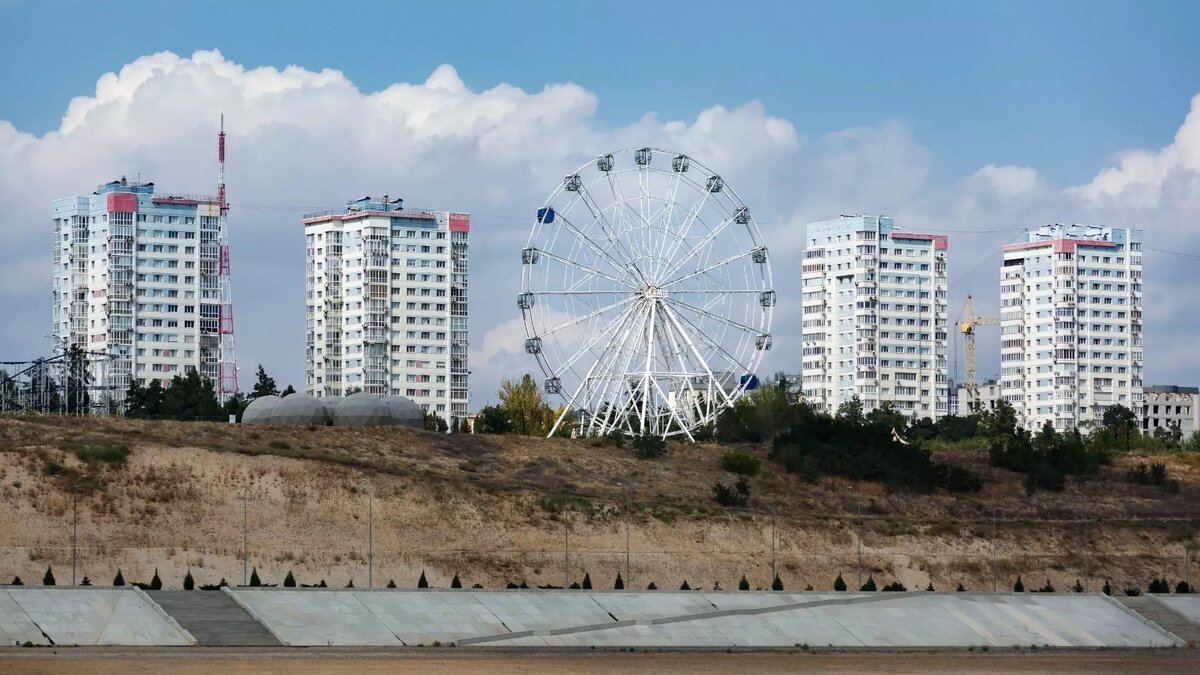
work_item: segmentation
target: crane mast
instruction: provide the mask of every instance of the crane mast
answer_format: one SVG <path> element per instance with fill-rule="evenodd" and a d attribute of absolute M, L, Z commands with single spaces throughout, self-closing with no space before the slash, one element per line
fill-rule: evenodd
<path fill-rule="evenodd" d="M 975 330 L 978 325 L 999 325 L 1001 320 L 997 317 L 982 317 L 974 314 L 972 296 L 968 294 L 965 305 L 965 320 L 959 327 L 965 338 L 966 365 L 967 369 L 965 387 L 967 391 L 969 402 L 973 404 L 978 401 L 978 390 L 976 380 L 975 345 Z"/>

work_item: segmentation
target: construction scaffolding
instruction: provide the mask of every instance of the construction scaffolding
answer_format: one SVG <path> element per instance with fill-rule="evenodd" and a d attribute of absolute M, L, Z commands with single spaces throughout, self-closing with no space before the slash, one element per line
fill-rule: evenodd
<path fill-rule="evenodd" d="M 0 361 L 0 413 L 51 413 L 85 415 L 99 415 L 122 414 L 124 391 L 116 381 L 119 368 L 118 355 L 72 349 L 51 357 L 20 361 Z"/>

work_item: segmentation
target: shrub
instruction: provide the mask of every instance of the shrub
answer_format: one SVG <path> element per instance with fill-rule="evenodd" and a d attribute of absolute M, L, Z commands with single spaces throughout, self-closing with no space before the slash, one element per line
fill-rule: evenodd
<path fill-rule="evenodd" d="M 125 586 L 126 582 L 119 567 L 113 582 L 112 586 Z"/>
<path fill-rule="evenodd" d="M 584 576 L 582 585 L 582 589 L 586 589 L 588 590 L 592 589 L 592 583 L 590 578 L 590 574 L 585 572 L 585 576 Z"/>
<path fill-rule="evenodd" d="M 42 584 L 45 586 L 51 586 L 55 585 L 55 578 L 53 574 L 50 566 L 48 566 L 46 571 L 44 575 Z"/>
<path fill-rule="evenodd" d="M 346 587 L 347 588 L 355 588 L 353 581 L 353 579 L 350 579 Z"/>
<path fill-rule="evenodd" d="M 738 587 L 738 591 L 750 591 L 750 586 L 747 579 L 744 573 L 739 582 Z"/>
<path fill-rule="evenodd" d="M 771 587 L 773 591 L 783 591 L 784 587 L 783 583 L 777 573 L 772 582 Z"/>
<path fill-rule="evenodd" d="M 296 587 L 297 583 L 293 573 L 290 569 L 285 578 L 283 584 L 284 587 Z"/>
<path fill-rule="evenodd" d="M 74 441 L 60 443 L 60 449 L 73 454 L 82 462 L 86 464 L 104 463 L 116 467 L 123 466 L 127 462 L 130 451 L 127 446 L 118 444 L 91 444 Z"/>
<path fill-rule="evenodd" d="M 388 588 L 393 589 L 397 588 L 397 586 L 393 579 L 389 579 L 389 581 L 385 588 Z"/>
<path fill-rule="evenodd" d="M 959 583 L 956 588 L 956 592 L 965 592 L 965 588 L 962 583 Z"/>
<path fill-rule="evenodd" d="M 429 587 L 424 570 L 422 570 L 417 585 L 418 588 L 427 588 Z"/>
<path fill-rule="evenodd" d="M 256 567 L 252 569 L 249 581 L 249 586 L 254 587 L 258 587 L 262 586 Z"/>
<path fill-rule="evenodd" d="M 162 582 L 156 567 L 151 581 L 149 585 L 151 590 L 161 590 L 162 586 Z"/>
<path fill-rule="evenodd" d="M 624 581 L 620 572 L 618 572 L 614 584 L 614 590 L 622 590 L 626 587 Z"/>
<path fill-rule="evenodd" d="M 456 589 L 462 589 L 462 584 L 459 577 L 456 573 L 453 577 L 449 588 Z"/>
<path fill-rule="evenodd" d="M 194 590 L 195 586 L 195 582 L 189 568 L 186 573 L 183 582 L 183 586 L 184 590 Z"/>
<path fill-rule="evenodd" d="M 1104 585 L 1102 588 L 1102 592 L 1106 595 L 1111 596 L 1113 590 L 1108 580 L 1106 580 Z"/>
<path fill-rule="evenodd" d="M 1170 586 L 1169 582 L 1166 578 L 1160 579 L 1157 578 L 1152 580 L 1148 587 L 1147 592 L 1152 593 L 1166 594 L 1170 592 Z"/>
<path fill-rule="evenodd" d="M 1019 574 L 1018 577 L 1013 587 L 1013 592 L 1020 593 L 1024 593 L 1025 589 L 1023 582 Z"/>
<path fill-rule="evenodd" d="M 517 584 L 512 582 L 509 582 L 506 586 L 507 589 L 515 589 L 519 588 Z"/>
<path fill-rule="evenodd" d="M 1045 585 L 1037 592 L 1046 593 L 1054 593 L 1056 588 L 1052 585 L 1047 578 Z"/>
<path fill-rule="evenodd" d="M 269 447 L 273 449 L 283 450 L 287 450 L 291 449 L 290 444 L 285 441 L 277 440 L 273 440 L 268 443 Z"/>
<path fill-rule="evenodd" d="M 714 484 L 712 488 L 713 498 L 719 505 L 730 507 L 744 507 L 748 502 L 750 491 L 750 485 L 746 478 L 743 476 L 738 479 L 734 486 L 730 487 L 719 481 Z"/>
<path fill-rule="evenodd" d="M 666 446 L 666 441 L 661 437 L 654 434 L 647 433 L 643 433 L 634 437 L 632 441 L 633 452 L 640 458 L 645 459 L 653 459 L 659 457 L 665 452 Z"/>
<path fill-rule="evenodd" d="M 80 585 L 85 587 L 92 586 L 92 583 L 89 577 L 85 575 L 82 580 L 81 579 Z"/>
<path fill-rule="evenodd" d="M 1073 587 L 1072 586 L 1072 591 L 1076 593 L 1083 593 L 1084 589 L 1079 579 L 1077 579 Z"/>
<path fill-rule="evenodd" d="M 927 592 L 936 592 L 932 582 L 930 582 L 925 590 Z"/>
<path fill-rule="evenodd" d="M 13 580 L 10 585 L 17 586 L 23 586 L 24 582 L 22 580 L 19 576 L 15 576 Z"/>
<path fill-rule="evenodd" d="M 743 450 L 729 450 L 722 455 L 720 459 L 720 466 L 727 471 L 737 474 L 752 477 L 758 474 L 761 468 L 761 462 L 759 458 Z"/>
<path fill-rule="evenodd" d="M 1176 585 L 1174 592 L 1178 594 L 1189 594 L 1195 592 L 1194 587 L 1190 586 L 1187 581 L 1181 581 Z"/>
<path fill-rule="evenodd" d="M 873 576 L 869 575 L 867 582 L 860 587 L 860 591 L 869 592 L 874 592 L 878 590 L 876 583 L 873 578 Z"/>
<path fill-rule="evenodd" d="M 1127 596 L 1133 597 L 1140 596 L 1141 592 L 1139 588 L 1133 587 L 1125 588 L 1123 592 Z"/>
<path fill-rule="evenodd" d="M 847 587 L 846 583 L 843 578 L 841 574 L 839 573 L 834 582 L 833 586 L 833 590 L 840 592 L 846 591 Z"/>
<path fill-rule="evenodd" d="M 568 588 L 572 590 L 581 590 L 581 586 L 580 586 L 579 582 L 572 582 Z"/>
<path fill-rule="evenodd" d="M 882 591 L 887 592 L 903 592 L 907 590 L 905 586 L 898 581 L 895 581 L 890 584 L 886 585 L 882 588 Z"/>
<path fill-rule="evenodd" d="M 691 589 L 690 585 L 688 583 L 685 578 L 679 589 L 685 591 L 690 591 Z"/>
<path fill-rule="evenodd" d="M 656 585 L 653 581 L 648 584 L 647 589 L 648 590 L 658 590 Z"/>

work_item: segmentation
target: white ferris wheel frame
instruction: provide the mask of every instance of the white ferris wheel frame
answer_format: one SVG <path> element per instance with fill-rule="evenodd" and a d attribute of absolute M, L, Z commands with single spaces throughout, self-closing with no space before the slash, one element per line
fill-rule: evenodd
<path fill-rule="evenodd" d="M 538 360 L 547 394 L 561 394 L 567 403 L 550 432 L 552 436 L 572 411 L 580 415 L 580 430 L 589 436 L 615 432 L 694 438 L 693 431 L 710 424 L 758 381 L 756 373 L 772 342 L 770 330 L 775 302 L 768 252 L 749 209 L 719 175 L 688 156 L 660 148 L 630 148 L 597 157 L 568 174 L 540 208 L 522 255 L 522 284 L 518 300 L 526 330 L 525 350 Z"/>

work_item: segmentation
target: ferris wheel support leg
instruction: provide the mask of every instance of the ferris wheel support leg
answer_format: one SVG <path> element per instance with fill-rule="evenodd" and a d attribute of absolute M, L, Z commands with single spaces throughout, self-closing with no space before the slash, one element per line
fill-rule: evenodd
<path fill-rule="evenodd" d="M 627 312 L 622 319 L 617 331 L 623 335 L 616 349 L 612 354 L 611 364 L 606 363 L 608 352 L 603 353 L 601 358 L 597 360 L 597 367 L 604 363 L 603 373 L 605 369 L 609 372 L 609 376 L 603 378 L 604 384 L 600 391 L 600 401 L 596 402 L 602 404 L 607 396 L 612 382 L 611 370 L 619 361 L 633 332 L 625 329 L 641 314 L 636 312 Z M 590 409 L 596 393 L 595 389 L 585 402 L 584 407 Z M 612 412 L 611 403 L 605 411 L 605 417 L 601 424 L 605 425 Z M 589 420 L 589 431 L 595 427 L 596 419 Z"/>
<path fill-rule="evenodd" d="M 668 318 L 682 337 L 690 350 L 709 377 L 712 384 L 716 386 L 716 379 L 715 375 L 705 361 L 686 332 L 682 328 L 673 310 L 668 306 L 664 304 L 663 309 Z M 720 388 L 721 393 L 725 400 L 727 405 L 732 405 L 733 401 L 724 390 L 724 388 Z"/>
<path fill-rule="evenodd" d="M 642 395 L 642 401 L 639 419 L 639 429 L 644 435 L 646 431 L 646 414 L 650 401 L 654 344 L 654 328 L 658 302 L 653 300 L 650 304 L 649 319 L 647 330 L 647 353 L 643 378 Z"/>

